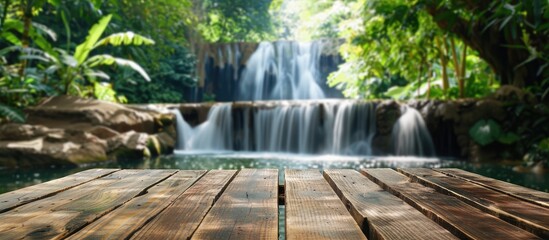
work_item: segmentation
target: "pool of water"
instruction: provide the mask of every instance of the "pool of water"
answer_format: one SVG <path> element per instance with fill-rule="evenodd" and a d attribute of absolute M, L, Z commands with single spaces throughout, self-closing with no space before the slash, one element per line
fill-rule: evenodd
<path fill-rule="evenodd" d="M 539 190 L 549 192 L 549 174 L 517 173 L 512 170 L 513 165 L 507 165 L 499 163 L 486 163 L 480 164 L 461 161 L 432 158 L 397 157 L 355 157 L 324 155 L 303 155 L 272 153 L 196 152 L 176 153 L 177 154 L 164 156 L 148 160 L 128 160 L 87 165 L 76 168 L 64 168 L 56 167 L 37 169 L 0 170 L 0 193 L 6 192 L 69 175 L 86 169 L 95 168 L 151 169 L 183 169 L 187 170 L 208 169 L 276 168 L 280 170 L 280 176 L 282 180 L 284 169 L 312 169 L 347 168 L 355 169 L 366 168 L 395 168 L 416 167 L 439 168 L 460 168 L 468 171 Z"/>

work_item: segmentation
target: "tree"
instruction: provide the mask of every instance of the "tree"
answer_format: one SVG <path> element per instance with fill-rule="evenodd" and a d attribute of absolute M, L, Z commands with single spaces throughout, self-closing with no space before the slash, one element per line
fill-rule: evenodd
<path fill-rule="evenodd" d="M 429 14 L 414 2 L 407 0 L 386 1 L 382 0 L 357 1 L 354 9 L 360 9 L 352 14 L 354 15 L 340 25 L 341 30 L 340 36 L 347 40 L 340 50 L 346 62 L 340 66 L 340 70 L 330 76 L 329 81 L 331 85 L 340 85 L 347 97 L 374 98 L 394 98 L 401 99 L 425 97 L 436 98 L 477 97 L 489 93 L 493 84 L 489 68 L 483 61 L 479 59 L 477 51 L 471 51 L 458 39 L 438 28 Z"/>
<path fill-rule="evenodd" d="M 253 41 L 257 42 L 266 39 L 273 34 L 271 16 L 269 12 L 270 6 L 272 0 L 195 0 L 194 2 L 202 13 L 199 14 L 199 30 L 207 42 L 234 42 Z"/>
<path fill-rule="evenodd" d="M 458 37 L 474 50 L 478 51 L 480 56 L 489 64 L 500 80 L 502 84 L 512 84 L 520 87 L 549 86 L 549 36 L 549 3 L 545 0 L 526 0 L 522 1 L 512 0 L 493 1 L 489 0 L 446 0 L 442 1 L 434 0 L 421 0 L 418 5 L 424 7 L 441 29 Z"/>

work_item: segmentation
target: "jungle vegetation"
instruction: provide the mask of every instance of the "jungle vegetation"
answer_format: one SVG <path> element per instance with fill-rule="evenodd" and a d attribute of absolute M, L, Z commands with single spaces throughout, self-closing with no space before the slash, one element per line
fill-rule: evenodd
<path fill-rule="evenodd" d="M 547 99 L 549 91 L 549 3 L 544 0 L 500 0 L 496 1 L 436 0 L 168 0 L 146 1 L 118 0 L 1 0 L 0 5 L 0 112 L 17 121 L 17 110 L 36 103 L 44 96 L 70 94 L 128 103 L 183 102 L 184 98 L 181 88 L 196 84 L 194 46 L 198 43 L 210 42 L 269 41 L 280 39 L 313 40 L 323 38 L 338 38 L 344 41 L 340 51 L 345 63 L 329 79 L 330 84 L 339 88 L 349 97 L 366 99 L 383 98 L 407 99 L 414 98 L 432 98 L 449 99 L 486 96 L 502 85 L 509 84 L 526 89 L 541 99 Z M 85 47 L 88 54 L 80 55 Z"/>

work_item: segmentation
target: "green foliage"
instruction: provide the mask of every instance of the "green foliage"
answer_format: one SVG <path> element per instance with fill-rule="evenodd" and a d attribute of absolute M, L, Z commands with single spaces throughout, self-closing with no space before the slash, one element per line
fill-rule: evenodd
<path fill-rule="evenodd" d="M 470 129 L 469 134 L 475 142 L 483 146 L 487 145 L 496 141 L 501 137 L 502 131 L 500 125 L 492 119 L 487 120 L 480 120 Z"/>
<path fill-rule="evenodd" d="M 317 39 L 330 38 L 339 38 L 340 23 L 347 20 L 351 17 L 352 10 L 355 6 L 355 1 L 327 0 L 302 0 L 296 1 L 273 2 L 271 5 L 271 11 L 275 19 L 275 25 L 277 29 L 277 36 L 281 39 L 287 39 L 305 41 L 309 41 Z"/>
<path fill-rule="evenodd" d="M 25 122 L 25 118 L 23 114 L 18 110 L 12 107 L 7 106 L 3 104 L 0 104 L 0 123 L 3 123 L 4 121 L 11 122 Z"/>
<path fill-rule="evenodd" d="M 104 32 L 112 17 L 112 15 L 107 15 L 100 20 L 97 24 L 93 25 L 89 31 L 85 41 L 76 47 L 74 54 L 74 58 L 78 64 L 82 64 L 87 59 L 90 52 L 95 48 L 97 43 L 98 43 L 99 39 Z"/>
<path fill-rule="evenodd" d="M 482 146 L 485 146 L 492 143 L 497 141 L 497 142 L 508 145 L 513 144 L 520 140 L 521 138 L 520 136 L 512 132 L 507 132 L 503 131 L 500 124 L 491 119 L 486 120 L 480 120 L 470 129 L 469 134 L 473 140 Z"/>
<path fill-rule="evenodd" d="M 119 84 L 115 86 L 117 92 L 127 97 L 128 101 L 134 103 L 179 103 L 184 101 L 183 89 L 195 85 L 197 81 L 194 70 L 196 63 L 195 57 L 191 54 L 187 48 L 177 45 L 172 45 L 174 53 L 164 58 L 159 64 L 159 68 L 152 76 L 155 80 L 151 82 L 145 82 L 140 78 L 135 78 L 133 74 L 126 72 L 119 76 L 126 84 Z"/>
<path fill-rule="evenodd" d="M 90 95 L 97 89 L 99 89 L 95 87 L 98 77 L 109 81 L 110 77 L 102 71 L 96 70 L 97 67 L 103 65 L 115 65 L 128 67 L 136 71 L 146 80 L 150 82 L 150 78 L 143 68 L 133 61 L 114 57 L 107 54 L 102 54 L 90 56 L 91 52 L 100 46 L 109 45 L 115 46 L 136 44 L 140 45 L 147 44 L 154 44 L 154 41 L 142 36 L 136 35 L 130 32 L 114 34 L 103 39 L 100 39 L 112 17 L 111 15 L 107 15 L 89 30 L 88 36 L 84 42 L 77 46 L 73 56 L 62 50 L 57 51 L 58 54 L 52 55 L 45 53 L 41 56 L 37 55 L 30 55 L 29 57 L 37 58 L 42 56 L 42 60 L 47 66 L 47 72 L 59 80 L 64 87 L 63 90 L 65 94 L 76 94 L 84 97 Z"/>
<path fill-rule="evenodd" d="M 200 14 L 198 30 L 207 42 L 244 42 L 248 41 L 255 42 L 261 41 L 268 38 L 273 35 L 273 29 L 269 12 L 270 6 L 272 0 L 204 0 L 195 2 L 199 7 Z"/>
<path fill-rule="evenodd" d="M 385 1 L 377 0 L 365 1 L 357 1 L 358 6 L 350 19 L 340 22 L 340 36 L 347 40 L 341 48 L 341 53 L 346 62 L 340 66 L 340 70 L 329 77 L 329 84 L 344 89 L 344 94 L 349 97 L 370 99 L 375 98 L 385 98 L 404 99 L 425 97 L 434 98 L 480 97 L 492 92 L 497 85 L 494 76 L 489 67 L 479 56 L 477 52 L 468 50 L 465 44 L 456 40 L 454 36 L 440 30 L 429 14 L 423 10 L 418 3 L 403 0 L 395 1 Z"/>
<path fill-rule="evenodd" d="M 418 5 L 431 15 L 442 31 L 450 33 L 464 41 L 475 50 L 481 52 L 480 56 L 491 65 L 501 84 L 510 84 L 521 87 L 528 87 L 537 93 L 542 93 L 549 85 L 549 48 L 546 43 L 549 42 L 549 2 L 545 0 L 536 0 L 514 1 L 510 0 L 492 1 L 484 0 L 469 2 L 454 0 L 435 1 L 429 0 L 419 0 Z"/>

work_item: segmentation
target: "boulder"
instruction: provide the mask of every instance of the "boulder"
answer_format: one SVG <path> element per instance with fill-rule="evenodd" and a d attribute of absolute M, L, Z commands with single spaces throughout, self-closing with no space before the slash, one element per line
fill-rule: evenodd
<path fill-rule="evenodd" d="M 41 125 L 53 128 L 91 128 L 95 126 L 104 126 L 109 128 L 118 132 L 124 132 L 132 130 L 151 134 L 156 132 L 155 121 L 154 115 L 149 112 L 141 112 L 123 105 L 114 103 L 90 99 L 86 99 L 70 96 L 55 96 L 47 99 L 37 106 L 24 110 L 27 114 L 27 123 L 35 125 Z"/>
<path fill-rule="evenodd" d="M 148 134 L 135 132 L 136 131 L 130 131 L 121 134 L 117 136 L 111 138 L 107 140 L 108 146 L 108 151 L 113 159 L 138 158 L 142 158 L 147 156 L 149 152 L 147 146 L 148 138 Z"/>
<path fill-rule="evenodd" d="M 88 133 L 80 132 L 78 133 L 57 129 L 45 135 L 36 137 L 37 138 L 16 141 L 10 140 L 0 140 L 0 166 L 7 167 L 21 167 L 61 165 L 75 165 L 107 160 L 107 154 L 106 150 L 107 146 L 106 142 Z"/>
<path fill-rule="evenodd" d="M 172 153 L 175 144 L 176 134 L 173 115 L 152 110 L 100 101 L 67 96 L 61 96 L 47 99 L 37 106 L 26 110 L 28 115 L 26 124 L 19 124 L 15 123 L 0 125 L 0 168 L 29 167 L 59 165 L 76 165 L 104 161 L 110 159 L 139 159 L 150 156 L 150 151 L 148 147 L 151 137 L 156 140 L 155 154 Z"/>
<path fill-rule="evenodd" d="M 48 133 L 49 129 L 46 127 L 40 125 L 18 124 L 14 123 L 5 124 L 0 126 L 0 141 L 5 140 L 19 141 L 24 140 L 28 140 L 43 136 Z"/>

